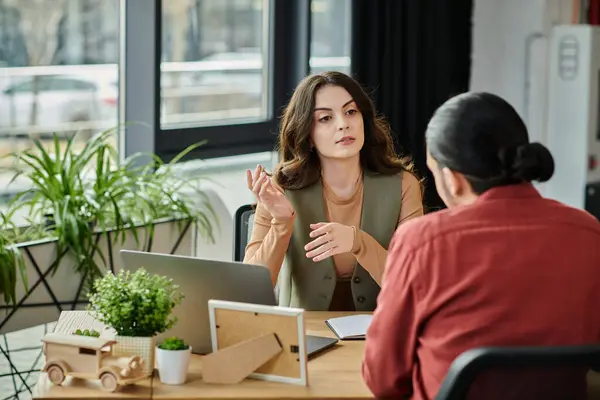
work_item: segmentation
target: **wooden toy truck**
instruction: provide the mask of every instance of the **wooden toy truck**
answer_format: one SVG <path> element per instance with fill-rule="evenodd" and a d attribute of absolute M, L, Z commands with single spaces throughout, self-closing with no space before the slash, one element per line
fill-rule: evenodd
<path fill-rule="evenodd" d="M 43 352 L 47 360 L 42 370 L 47 373 L 52 384 L 61 385 L 67 374 L 75 378 L 90 379 L 99 379 L 103 390 L 110 392 L 117 391 L 121 385 L 128 385 L 145 378 L 142 366 L 144 361 L 138 356 L 125 357 L 113 355 L 113 345 L 118 342 L 107 338 L 49 333 L 42 339 L 43 345 Z"/>

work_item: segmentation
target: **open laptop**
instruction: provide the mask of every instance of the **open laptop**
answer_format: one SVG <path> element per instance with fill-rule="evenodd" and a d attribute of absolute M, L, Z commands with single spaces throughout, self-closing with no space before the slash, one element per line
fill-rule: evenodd
<path fill-rule="evenodd" d="M 150 273 L 170 277 L 185 296 L 181 304 L 174 309 L 173 314 L 179 321 L 168 331 L 158 336 L 159 341 L 166 337 L 177 336 L 185 338 L 192 347 L 192 351 L 197 354 L 207 354 L 212 352 L 208 306 L 208 300 L 212 299 L 241 302 L 273 306 L 277 305 L 269 271 L 263 266 L 205 259 L 173 255 L 125 250 L 120 250 L 124 269 L 134 271 L 142 267 Z M 335 345 L 339 339 L 326 337 L 307 335 L 307 356 L 310 358 L 320 352 Z"/>

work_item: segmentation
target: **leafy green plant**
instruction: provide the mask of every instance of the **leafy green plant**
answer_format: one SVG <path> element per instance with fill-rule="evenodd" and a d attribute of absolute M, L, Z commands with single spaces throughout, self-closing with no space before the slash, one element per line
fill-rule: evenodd
<path fill-rule="evenodd" d="M 44 239 L 48 237 L 48 233 L 38 224 L 32 224 L 26 227 L 18 227 L 13 223 L 12 215 L 8 215 L 0 212 L 0 292 L 6 304 L 16 304 L 16 286 L 17 276 L 19 275 L 25 291 L 28 291 L 28 280 L 26 266 L 19 245 L 20 243 Z"/>
<path fill-rule="evenodd" d="M 190 153 L 205 143 L 201 142 L 186 148 L 168 163 L 164 163 L 160 158 L 153 154 L 138 153 L 125 160 L 124 165 L 129 170 L 136 170 L 136 191 L 135 200 L 132 205 L 138 213 L 138 217 L 144 221 L 153 221 L 168 218 L 177 217 L 181 228 L 188 221 L 192 221 L 202 237 L 207 238 L 210 242 L 214 242 L 213 228 L 218 222 L 216 215 L 205 192 L 201 188 L 201 182 L 210 180 L 204 177 L 189 178 L 177 170 L 177 163 Z M 141 158 L 151 159 L 141 168 L 135 168 Z M 151 232 L 148 240 L 152 241 L 153 225 L 148 225 Z"/>
<path fill-rule="evenodd" d="M 73 331 L 73 335 L 85 336 L 92 337 L 100 337 L 100 333 L 98 331 L 91 329 L 93 330 L 86 329 L 82 331 L 81 329 L 77 329 L 74 333 Z"/>
<path fill-rule="evenodd" d="M 26 287 L 25 266 L 17 244 L 43 238 L 57 240 L 57 257 L 52 266 L 57 269 L 62 258 L 68 255 L 75 259 L 75 269 L 84 279 L 86 293 L 93 289 L 93 282 L 105 273 L 108 259 L 96 241 L 99 232 L 112 231 L 111 240 L 123 243 L 130 232 L 139 248 L 141 242 L 149 249 L 154 239 L 154 222 L 163 219 L 176 219 L 180 232 L 189 221 L 197 228 L 201 236 L 214 243 L 213 227 L 219 223 L 205 193 L 200 188 L 199 181 L 205 178 L 187 178 L 178 172 L 175 164 L 203 143 L 190 146 L 168 163 L 164 163 L 155 154 L 135 154 L 120 163 L 114 139 L 115 128 L 94 135 L 79 152 L 74 148 L 74 137 L 67 139 L 65 148 L 61 149 L 61 139 L 55 134 L 50 148 L 43 147 L 41 140 L 33 139 L 33 148 L 11 155 L 14 164 L 9 168 L 14 174 L 11 182 L 22 176 L 32 183 L 30 188 L 20 193 L 11 201 L 0 230 L 0 292 L 7 304 L 16 303 L 16 278 L 19 270 Z M 10 226 L 11 217 L 19 212 L 29 216 L 30 225 L 24 229 Z M 137 227 L 143 227 L 144 237 L 139 237 Z"/>
<path fill-rule="evenodd" d="M 74 135 L 67 140 L 65 149 L 61 150 L 61 140 L 54 134 L 52 149 L 43 146 L 40 140 L 33 138 L 33 147 L 22 152 L 13 154 L 13 180 L 24 175 L 31 183 L 30 188 L 16 195 L 10 203 L 10 213 L 25 209 L 30 218 L 43 225 L 49 236 L 57 239 L 57 259 L 53 266 L 58 266 L 62 257 L 71 254 L 76 260 L 75 270 L 86 277 L 88 286 L 97 278 L 102 275 L 103 269 L 95 260 L 96 253 L 106 266 L 106 259 L 95 239 L 94 231 L 111 227 L 118 231 L 123 231 L 133 221 L 120 218 L 119 201 L 131 191 L 131 172 L 120 168 L 115 168 L 118 162 L 117 150 L 107 141 L 113 132 L 109 130 L 98 134 L 91 138 L 79 153 L 73 149 Z M 95 174 L 95 179 L 85 179 L 92 170 Z"/>
<path fill-rule="evenodd" d="M 190 347 L 183 341 L 184 340 L 177 337 L 172 337 L 164 340 L 163 343 L 158 346 L 160 349 L 172 351 L 185 350 L 186 350 Z"/>
<path fill-rule="evenodd" d="M 181 303 L 184 295 L 177 291 L 178 287 L 167 277 L 148 273 L 143 267 L 134 272 L 121 270 L 116 276 L 109 272 L 95 282 L 94 287 L 94 292 L 89 295 L 90 301 L 88 309 L 95 318 L 115 330 L 119 336 L 138 336 L 149 337 L 164 332 L 172 327 L 177 321 L 177 317 L 171 317 L 172 310 Z"/>
<path fill-rule="evenodd" d="M 21 273 L 21 279 L 26 291 L 28 286 L 27 281 L 26 266 L 18 248 L 11 244 L 8 238 L 4 235 L 0 233 L 0 295 L 3 295 L 4 301 L 8 304 L 17 302 L 16 295 L 16 290 L 17 272 Z"/>

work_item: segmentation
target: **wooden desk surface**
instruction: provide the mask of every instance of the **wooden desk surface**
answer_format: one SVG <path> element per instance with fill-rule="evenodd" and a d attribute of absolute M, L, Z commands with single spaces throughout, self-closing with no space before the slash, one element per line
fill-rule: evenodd
<path fill-rule="evenodd" d="M 152 379 L 150 378 L 138 382 L 134 385 L 123 387 L 116 393 L 107 393 L 102 390 L 98 380 L 83 380 L 67 377 L 61 386 L 57 386 L 51 383 L 48 378 L 46 373 L 41 373 L 38 381 L 32 391 L 32 395 L 33 399 L 72 400 L 95 399 L 152 399 Z"/>
<path fill-rule="evenodd" d="M 360 370 L 364 349 L 364 341 L 340 341 L 337 346 L 318 355 L 308 361 L 308 387 L 249 379 L 235 385 L 216 385 L 203 382 L 201 376 L 201 356 L 193 355 L 186 384 L 179 386 L 171 386 L 161 384 L 156 371 L 154 378 L 122 389 L 118 392 L 113 394 L 102 392 L 95 381 L 66 380 L 62 387 L 56 386 L 49 382 L 45 373 L 41 373 L 33 394 L 34 399 L 71 400 L 95 398 L 100 399 L 159 399 L 163 400 L 190 399 L 297 399 L 305 398 L 316 399 L 342 399 L 349 400 L 372 399 L 372 396 L 363 381 Z M 327 318 L 352 314 L 336 312 L 306 312 L 305 317 L 308 334 L 335 337 L 324 322 Z"/>

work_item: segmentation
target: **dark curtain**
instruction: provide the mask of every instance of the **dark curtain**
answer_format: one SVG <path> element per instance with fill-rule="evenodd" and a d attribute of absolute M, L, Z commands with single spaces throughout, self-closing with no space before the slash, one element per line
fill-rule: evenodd
<path fill-rule="evenodd" d="M 471 47 L 471 25 L 473 0 L 353 0 L 352 73 L 371 93 L 378 111 L 386 117 L 390 123 L 396 139 L 398 151 L 413 157 L 419 175 L 425 178 L 425 189 L 424 202 L 428 212 L 444 207 L 436 192 L 432 176 L 426 167 L 426 159 L 424 135 L 427 124 L 436 108 L 453 95 L 467 91 L 469 86 Z"/>

